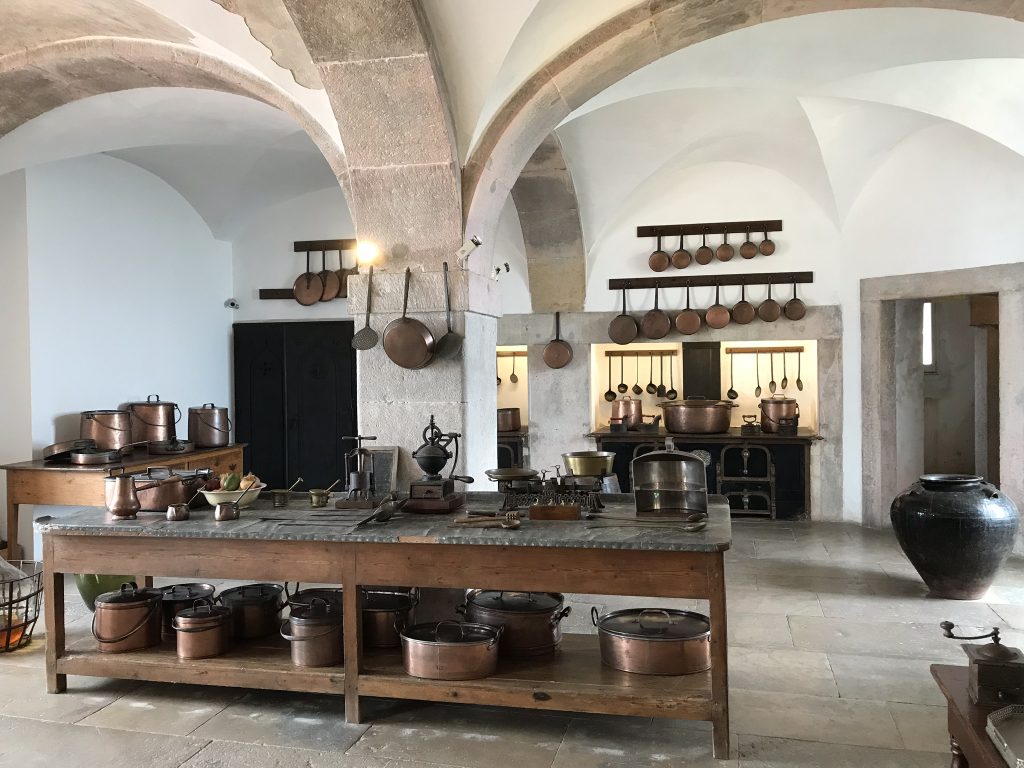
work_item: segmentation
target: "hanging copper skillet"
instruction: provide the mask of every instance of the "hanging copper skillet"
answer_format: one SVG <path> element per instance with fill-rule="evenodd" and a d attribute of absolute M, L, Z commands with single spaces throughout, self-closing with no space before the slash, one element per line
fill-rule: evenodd
<path fill-rule="evenodd" d="M 747 259 L 754 258 L 758 252 L 758 246 L 751 241 L 749 230 L 746 233 L 746 240 L 740 247 L 739 252 L 742 258 Z"/>
<path fill-rule="evenodd" d="M 684 235 L 680 233 L 680 243 L 678 249 L 671 255 L 671 262 L 674 267 L 678 269 L 684 269 L 690 265 L 692 258 L 691 254 L 684 246 Z"/>
<path fill-rule="evenodd" d="M 419 320 L 407 317 L 407 312 L 411 275 L 411 270 L 407 267 L 405 274 L 403 309 L 402 317 L 390 321 L 383 331 L 383 345 L 385 353 L 396 365 L 408 369 L 421 369 L 430 363 L 434 355 L 435 339 L 428 327 Z"/>
<path fill-rule="evenodd" d="M 337 271 L 327 269 L 326 264 L 326 252 L 322 250 L 322 269 L 319 275 L 323 285 L 323 290 L 322 295 L 319 301 L 324 302 L 333 300 L 339 296 L 341 289 L 341 281 Z"/>
<path fill-rule="evenodd" d="M 750 323 L 756 315 L 756 308 L 745 298 L 745 281 L 741 289 L 741 301 L 734 305 L 732 312 L 732 320 L 736 323 L 742 325 Z"/>
<path fill-rule="evenodd" d="M 716 249 L 716 256 L 720 261 L 725 262 L 731 260 L 735 254 L 735 249 L 728 241 L 728 228 L 723 228 L 723 243 Z"/>
<path fill-rule="evenodd" d="M 757 315 L 762 321 L 769 322 L 774 322 L 781 316 L 781 308 L 777 301 L 772 298 L 771 291 L 772 285 L 771 278 L 769 278 L 768 287 L 768 298 L 757 307 Z"/>
<path fill-rule="evenodd" d="M 775 243 L 768 238 L 768 232 L 764 231 L 764 238 L 757 248 L 762 255 L 768 256 L 772 255 L 776 249 Z"/>
<path fill-rule="evenodd" d="M 797 297 L 796 281 L 794 279 L 793 284 L 793 297 L 784 306 L 783 311 L 788 320 L 797 321 L 803 319 L 806 313 L 806 307 L 803 301 Z"/>
<path fill-rule="evenodd" d="M 622 288 L 622 300 L 623 306 L 622 313 L 613 318 L 609 326 L 609 336 L 611 340 L 617 344 L 624 345 L 631 343 L 637 336 L 639 332 L 638 325 L 635 319 L 626 312 L 626 289 Z"/>
<path fill-rule="evenodd" d="M 690 307 L 690 285 L 688 281 L 686 291 L 687 299 L 686 308 L 678 314 L 675 320 L 676 329 L 683 335 L 691 335 L 696 333 L 700 328 L 702 320 L 699 313 Z"/>
<path fill-rule="evenodd" d="M 646 313 L 642 320 L 642 329 L 645 337 L 654 340 L 664 338 L 668 333 L 672 326 L 672 322 L 668 315 L 663 310 L 659 309 L 659 287 L 657 283 L 655 286 L 655 303 L 654 308 Z"/>
<path fill-rule="evenodd" d="M 662 249 L 661 240 L 661 236 L 657 236 L 657 249 L 650 254 L 648 262 L 650 269 L 655 272 L 662 272 L 670 265 L 670 256 Z"/>
<path fill-rule="evenodd" d="M 310 271 L 310 252 L 306 251 L 306 271 L 293 282 L 293 294 L 299 305 L 310 306 L 320 301 L 324 291 L 324 284 L 319 274 Z"/>
<path fill-rule="evenodd" d="M 702 234 L 702 245 L 695 251 L 694 258 L 699 265 L 707 265 L 713 260 L 714 254 L 711 248 L 706 245 L 707 228 Z"/>
<path fill-rule="evenodd" d="M 727 326 L 731 319 L 731 314 L 728 308 L 720 303 L 720 285 L 716 280 L 716 293 L 715 304 L 708 309 L 704 320 L 711 329 L 721 329 Z"/>
<path fill-rule="evenodd" d="M 559 369 L 567 365 L 573 358 L 573 351 L 571 346 L 565 341 L 560 339 L 560 312 L 555 312 L 555 338 L 548 343 L 543 352 L 543 360 L 548 367 L 554 369 Z"/>

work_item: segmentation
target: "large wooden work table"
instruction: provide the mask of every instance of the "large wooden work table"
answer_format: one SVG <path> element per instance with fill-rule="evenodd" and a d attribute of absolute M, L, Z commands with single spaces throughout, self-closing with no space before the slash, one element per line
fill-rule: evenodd
<path fill-rule="evenodd" d="M 244 444 L 236 444 L 223 447 L 168 455 L 151 455 L 147 450 L 139 449 L 126 456 L 122 462 L 98 465 L 80 465 L 33 460 L 0 466 L 6 473 L 7 495 L 7 549 L 0 551 L 7 559 L 18 559 L 20 555 L 18 545 L 18 521 L 21 504 L 71 506 L 98 506 L 104 504 L 104 479 L 112 470 L 130 473 L 143 472 L 149 467 L 161 466 L 182 469 L 209 469 L 224 473 L 232 465 L 242 468 Z"/>
<path fill-rule="evenodd" d="M 69 674 L 170 682 L 343 694 L 347 720 L 360 723 L 360 696 L 712 721 L 714 755 L 725 759 L 729 753 L 726 598 L 723 559 L 731 543 L 730 515 L 723 499 L 712 497 L 708 527 L 697 533 L 628 528 L 587 529 L 587 522 L 524 522 L 520 530 L 451 528 L 449 516 L 407 514 L 365 526 L 281 525 L 280 517 L 309 521 L 309 508 L 274 510 L 262 499 L 235 521 L 214 523 L 211 511 L 194 512 L 191 521 L 169 522 L 154 513 L 132 521 L 111 520 L 103 509 L 81 510 L 59 518 L 41 518 L 35 523 L 43 538 L 47 640 L 46 663 L 48 690 L 65 691 Z M 551 657 L 503 660 L 492 678 L 457 682 L 417 679 L 404 673 L 400 649 L 362 652 L 358 587 L 381 584 L 644 596 L 640 605 L 657 605 L 657 598 L 692 598 L 709 600 L 712 668 L 708 672 L 672 677 L 626 674 L 602 665 L 596 634 L 567 634 L 559 650 Z M 91 637 L 66 648 L 63 609 L 64 573 L 147 573 L 191 580 L 212 578 L 340 584 L 344 587 L 344 667 L 293 668 L 287 646 L 279 639 L 238 647 L 222 657 L 197 661 L 179 661 L 172 643 L 131 654 L 100 654 Z M 470 508 L 497 507 L 497 494 L 470 494 Z M 631 496 L 609 499 L 609 511 L 633 511 Z"/>

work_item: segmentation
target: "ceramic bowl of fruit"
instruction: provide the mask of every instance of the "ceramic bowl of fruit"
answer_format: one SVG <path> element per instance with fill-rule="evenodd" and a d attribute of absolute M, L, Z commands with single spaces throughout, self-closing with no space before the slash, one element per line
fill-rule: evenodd
<path fill-rule="evenodd" d="M 219 503 L 235 502 L 240 509 L 248 507 L 256 500 L 260 493 L 266 486 L 258 477 L 251 473 L 241 476 L 233 472 L 210 478 L 202 491 L 208 503 L 213 506 Z"/>

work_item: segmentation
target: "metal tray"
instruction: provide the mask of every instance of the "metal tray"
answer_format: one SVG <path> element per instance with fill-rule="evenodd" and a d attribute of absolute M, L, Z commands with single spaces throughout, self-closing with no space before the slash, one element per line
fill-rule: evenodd
<path fill-rule="evenodd" d="M 1011 705 L 995 711 L 988 715 L 985 729 L 991 740 L 1010 768 L 1024 768 L 1024 721 L 1024 705 Z"/>

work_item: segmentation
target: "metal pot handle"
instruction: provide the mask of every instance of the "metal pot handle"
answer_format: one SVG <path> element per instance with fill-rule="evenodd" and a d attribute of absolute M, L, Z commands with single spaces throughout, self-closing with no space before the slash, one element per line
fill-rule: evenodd
<path fill-rule="evenodd" d="M 227 417 L 228 426 L 226 430 L 206 421 L 200 414 L 197 417 L 200 423 L 216 431 L 225 433 L 229 433 L 232 427 L 231 419 Z"/>
<path fill-rule="evenodd" d="M 84 417 L 87 419 L 96 421 L 102 428 L 117 432 L 130 432 L 131 430 L 130 426 L 125 428 L 121 428 L 102 422 L 99 418 L 99 414 L 93 414 Z M 129 423 L 134 415 L 134 411 L 128 411 L 129 415 Z"/>
<path fill-rule="evenodd" d="M 455 611 L 459 614 L 464 616 L 468 616 L 468 607 L 466 603 L 463 603 L 456 607 Z"/>
<path fill-rule="evenodd" d="M 296 636 L 285 633 L 285 626 L 290 625 L 290 620 L 284 620 L 279 630 L 280 637 L 292 642 L 298 642 L 318 639 L 329 635 L 335 632 L 339 629 L 340 625 L 330 625 L 326 631 L 313 635 L 301 637 Z"/>
<path fill-rule="evenodd" d="M 434 633 L 435 641 L 444 642 L 461 642 L 464 638 L 464 628 L 462 623 L 452 620 L 443 620 L 435 623 Z M 445 625 L 458 627 L 459 631 L 459 635 L 457 639 L 453 640 L 445 641 L 440 637 L 440 628 Z"/>
<path fill-rule="evenodd" d="M 662 609 L 643 609 L 637 617 L 637 622 L 642 629 L 655 629 L 656 627 L 645 627 L 643 623 L 643 619 L 645 615 L 661 615 L 665 617 L 668 624 L 672 623 L 671 615 L 666 611 Z M 667 631 L 666 627 L 658 627 L 662 633 Z"/>
<path fill-rule="evenodd" d="M 499 626 L 494 638 L 490 642 L 487 647 L 489 649 L 499 642 L 500 638 L 503 634 L 505 630 L 505 625 Z"/>
<path fill-rule="evenodd" d="M 133 635 L 141 629 L 161 610 L 160 602 L 154 601 L 145 615 L 133 629 L 118 638 L 110 639 L 103 638 L 99 636 L 96 630 L 96 614 L 94 613 L 92 619 L 92 633 L 97 642 L 114 644 L 124 641 Z M 122 585 L 122 591 L 124 591 L 124 585 Z"/>
<path fill-rule="evenodd" d="M 552 615 L 550 623 L 552 627 L 558 626 L 564 618 L 566 618 L 572 611 L 572 606 L 565 606 L 563 609 L 557 612 Z"/>
<path fill-rule="evenodd" d="M 591 606 L 591 616 L 592 622 L 595 627 L 598 627 L 600 619 L 598 610 L 596 606 Z"/>

